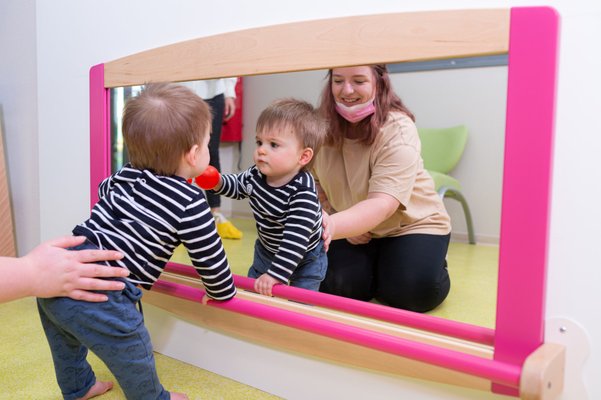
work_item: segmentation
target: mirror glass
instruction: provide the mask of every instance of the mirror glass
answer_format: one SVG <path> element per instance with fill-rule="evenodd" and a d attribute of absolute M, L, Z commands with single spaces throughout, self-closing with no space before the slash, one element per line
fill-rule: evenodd
<path fill-rule="evenodd" d="M 463 124 L 468 127 L 469 137 L 462 159 L 451 174 L 460 181 L 472 214 L 477 245 L 468 245 L 465 218 L 460 203 L 452 199 L 445 199 L 445 205 L 452 219 L 453 233 L 448 255 L 449 271 L 451 278 L 451 291 L 443 304 L 428 314 L 494 329 L 496 306 L 500 221 L 507 86 L 507 66 L 503 65 L 485 67 L 403 71 L 402 64 L 389 64 L 390 76 L 396 92 L 415 115 L 417 128 L 441 128 Z M 260 112 L 274 99 L 285 97 L 301 98 L 317 106 L 322 88 L 326 81 L 326 70 L 248 76 L 243 77 L 242 105 L 243 139 L 240 144 L 223 142 L 221 146 L 221 164 L 223 173 L 234 173 L 251 165 L 254 146 L 255 124 Z M 254 221 L 247 201 L 233 201 L 222 197 L 222 207 L 227 214 L 230 209 L 236 223 L 249 232 L 241 241 L 224 240 L 224 245 L 234 273 L 245 275 L 252 258 L 254 239 Z M 111 88 L 111 164 L 113 172 L 128 160 L 120 130 L 122 109 L 126 99 L 137 94 L 141 86 Z M 184 264 L 191 264 L 183 249 L 174 255 L 173 261 Z"/>

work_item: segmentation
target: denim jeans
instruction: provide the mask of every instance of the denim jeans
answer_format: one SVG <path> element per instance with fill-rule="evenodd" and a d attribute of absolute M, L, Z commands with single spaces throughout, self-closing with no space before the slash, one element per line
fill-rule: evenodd
<path fill-rule="evenodd" d="M 141 290 L 129 281 L 124 280 L 126 287 L 121 291 L 101 291 L 109 297 L 108 301 L 96 303 L 75 300 L 65 297 L 43 299 L 37 298 L 38 308 L 42 323 L 52 354 L 57 381 L 65 400 L 82 398 L 96 382 L 95 374 L 86 359 L 89 350 L 95 353 L 108 367 L 119 383 L 128 400 L 170 399 L 170 395 L 159 382 L 149 334 L 144 324 L 143 317 L 136 307 L 142 295 Z M 77 248 L 91 248 L 94 245 Z"/>
<path fill-rule="evenodd" d="M 291 276 L 289 284 L 295 287 L 318 291 L 321 283 L 325 277 L 327 269 L 327 257 L 321 240 L 317 247 L 312 250 L 307 252 Z M 275 255 L 269 252 L 261 243 L 259 239 L 256 239 L 253 263 L 248 272 L 248 277 L 257 278 L 266 272 L 271 266 Z"/>

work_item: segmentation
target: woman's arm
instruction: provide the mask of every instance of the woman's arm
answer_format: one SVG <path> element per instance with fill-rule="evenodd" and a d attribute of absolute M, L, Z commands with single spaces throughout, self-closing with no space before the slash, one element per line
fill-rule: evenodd
<path fill-rule="evenodd" d="M 329 216 L 328 221 L 328 230 L 333 240 L 358 236 L 373 229 L 394 214 L 400 205 L 400 203 L 396 198 L 384 193 L 369 193 L 367 199 L 356 204 L 352 207 Z"/>

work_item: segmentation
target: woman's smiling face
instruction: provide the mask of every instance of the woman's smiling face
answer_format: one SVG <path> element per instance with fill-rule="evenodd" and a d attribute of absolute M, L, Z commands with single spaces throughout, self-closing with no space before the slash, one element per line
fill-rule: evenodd
<path fill-rule="evenodd" d="M 332 71 L 331 88 L 335 101 L 349 107 L 364 103 L 373 100 L 375 96 L 376 84 L 374 75 L 371 67 L 367 66 L 335 68 Z"/>

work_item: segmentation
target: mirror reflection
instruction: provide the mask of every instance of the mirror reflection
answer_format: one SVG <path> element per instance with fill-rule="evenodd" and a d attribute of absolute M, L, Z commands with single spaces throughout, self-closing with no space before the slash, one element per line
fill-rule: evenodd
<path fill-rule="evenodd" d="M 503 66 L 430 71 L 396 72 L 389 65 L 391 81 L 396 92 L 415 116 L 417 128 L 439 128 L 463 125 L 468 128 L 468 140 L 460 160 L 449 174 L 460 182 L 462 191 L 470 208 L 477 245 L 468 244 L 468 232 L 464 212 L 459 202 L 449 198 L 443 201 L 451 218 L 452 234 L 447 258 L 451 280 L 451 289 L 446 300 L 429 314 L 486 327 L 494 328 L 496 300 L 499 232 L 507 75 L 507 68 Z M 322 88 L 326 81 L 327 70 L 311 71 L 244 77 L 240 114 L 242 118 L 242 142 L 222 142 L 220 150 L 222 173 L 233 173 L 248 168 L 253 162 L 252 156 L 255 145 L 255 128 L 257 119 L 262 110 L 275 99 L 291 96 L 317 105 Z M 244 234 L 242 240 L 224 240 L 224 244 L 233 272 L 245 276 L 252 261 L 256 231 L 248 201 L 232 201 L 224 197 L 222 201 L 222 210 Z M 121 87 L 112 90 L 112 165 L 113 171 L 128 160 L 120 135 L 120 115 L 125 99 L 136 94 L 141 87 Z M 190 265 L 184 250 L 174 255 L 173 261 Z"/>

